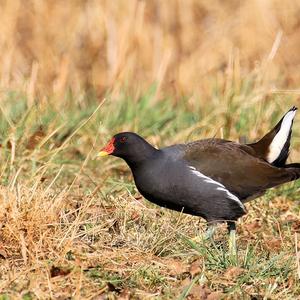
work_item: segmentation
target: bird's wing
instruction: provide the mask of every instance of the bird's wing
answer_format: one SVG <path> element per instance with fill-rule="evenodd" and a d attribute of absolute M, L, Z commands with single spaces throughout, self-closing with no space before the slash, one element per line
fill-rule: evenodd
<path fill-rule="evenodd" d="M 208 177 L 224 185 L 227 189 L 241 200 L 245 200 L 256 195 L 263 194 L 265 190 L 274 186 L 287 182 L 291 180 L 291 175 L 286 169 L 275 167 L 254 155 L 252 149 L 247 146 L 224 140 L 218 139 L 208 139 L 187 144 L 184 153 L 184 158 L 190 166 L 195 168 L 199 172 Z"/>

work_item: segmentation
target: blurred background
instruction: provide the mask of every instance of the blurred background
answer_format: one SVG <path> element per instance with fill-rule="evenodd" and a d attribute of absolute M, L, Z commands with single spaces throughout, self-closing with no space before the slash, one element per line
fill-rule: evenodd
<path fill-rule="evenodd" d="M 0 299 L 170 299 L 199 299 L 200 291 L 205 299 L 294 299 L 299 296 L 300 211 L 300 180 L 273 190 L 247 206 L 248 213 L 238 230 L 239 256 L 233 261 L 224 246 L 226 228 L 210 251 L 202 240 L 195 241 L 207 227 L 198 218 L 161 209 L 141 198 L 133 182 L 130 171 L 122 160 L 111 158 L 94 160 L 95 155 L 116 132 L 135 131 L 158 148 L 174 144 L 214 137 L 252 143 L 268 132 L 293 105 L 300 107 L 300 0 L 70 0 L 0 0 L 0 207 Z M 294 123 L 289 162 L 300 162 L 300 118 L 298 112 Z M 232 272 L 231 266 L 240 266 Z"/>
<path fill-rule="evenodd" d="M 185 96 L 193 101 L 193 97 L 200 96 L 204 99 L 209 99 L 215 84 L 226 87 L 230 78 L 237 82 L 250 72 L 260 74 L 261 87 L 269 92 L 285 89 L 297 90 L 300 76 L 300 2 L 293 0 L 255 0 L 249 1 L 193 0 L 149 1 L 127 0 L 102 1 L 94 0 L 51 1 L 33 0 L 1 0 L 0 5 L 0 84 L 2 90 L 20 89 L 26 91 L 28 98 L 33 99 L 42 95 L 61 96 L 67 91 L 74 93 L 83 93 L 94 90 L 100 98 L 108 93 L 115 95 L 124 89 L 134 97 L 139 97 L 141 93 L 152 85 L 156 85 L 156 97 L 171 96 L 175 99 Z"/>

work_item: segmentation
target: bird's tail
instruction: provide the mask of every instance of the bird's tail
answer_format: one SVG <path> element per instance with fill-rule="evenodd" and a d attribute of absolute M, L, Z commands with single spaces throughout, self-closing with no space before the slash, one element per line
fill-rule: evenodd
<path fill-rule="evenodd" d="M 287 168 L 292 177 L 291 181 L 296 180 L 300 178 L 300 163 L 290 163 L 292 164 L 288 164 L 283 167 L 286 168 Z"/>
<path fill-rule="evenodd" d="M 260 157 L 264 159 L 274 166 L 279 167 L 285 167 L 286 161 L 288 157 L 289 153 L 290 141 L 292 130 L 293 121 L 296 113 L 297 108 L 294 106 L 285 114 L 275 127 L 260 140 L 257 142 L 252 144 L 248 144 L 256 153 Z M 294 167 L 297 169 L 298 167 Z"/>

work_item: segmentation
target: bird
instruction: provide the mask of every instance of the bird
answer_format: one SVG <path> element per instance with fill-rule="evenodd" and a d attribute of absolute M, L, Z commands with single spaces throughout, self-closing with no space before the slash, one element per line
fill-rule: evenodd
<path fill-rule="evenodd" d="M 300 177 L 300 163 L 286 163 L 288 158 L 293 124 L 297 109 L 294 105 L 281 119 L 275 127 L 258 141 L 250 144 L 241 144 L 233 141 L 217 138 L 210 138 L 174 145 L 159 149 L 154 147 L 138 134 L 131 132 L 118 132 L 98 154 L 99 157 L 110 155 L 124 159 L 131 170 L 137 189 L 147 200 L 160 206 L 173 210 L 204 218 L 208 222 L 207 236 L 212 237 L 217 224 L 223 222 L 227 223 L 229 234 L 229 248 L 232 254 L 236 254 L 236 221 L 246 213 L 245 203 L 262 195 L 269 189 L 288 182 L 296 180 Z"/>

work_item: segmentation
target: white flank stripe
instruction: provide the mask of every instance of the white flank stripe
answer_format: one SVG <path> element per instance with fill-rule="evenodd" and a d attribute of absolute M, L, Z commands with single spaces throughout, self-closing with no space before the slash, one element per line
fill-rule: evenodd
<path fill-rule="evenodd" d="M 203 179 L 204 179 L 205 182 L 213 184 L 217 186 L 219 186 L 215 189 L 225 192 L 228 198 L 237 202 L 242 209 L 245 210 L 243 203 L 241 202 L 239 198 L 234 195 L 227 190 L 224 185 L 203 174 L 195 169 L 196 168 L 191 166 L 189 167 L 195 175 Z"/>
<path fill-rule="evenodd" d="M 289 111 L 285 116 L 281 124 L 281 126 L 279 132 L 277 133 L 269 147 L 269 152 L 267 157 L 267 161 L 270 163 L 274 162 L 279 156 L 288 138 L 292 123 L 296 113 L 296 110 L 292 110 L 294 111 Z"/>

